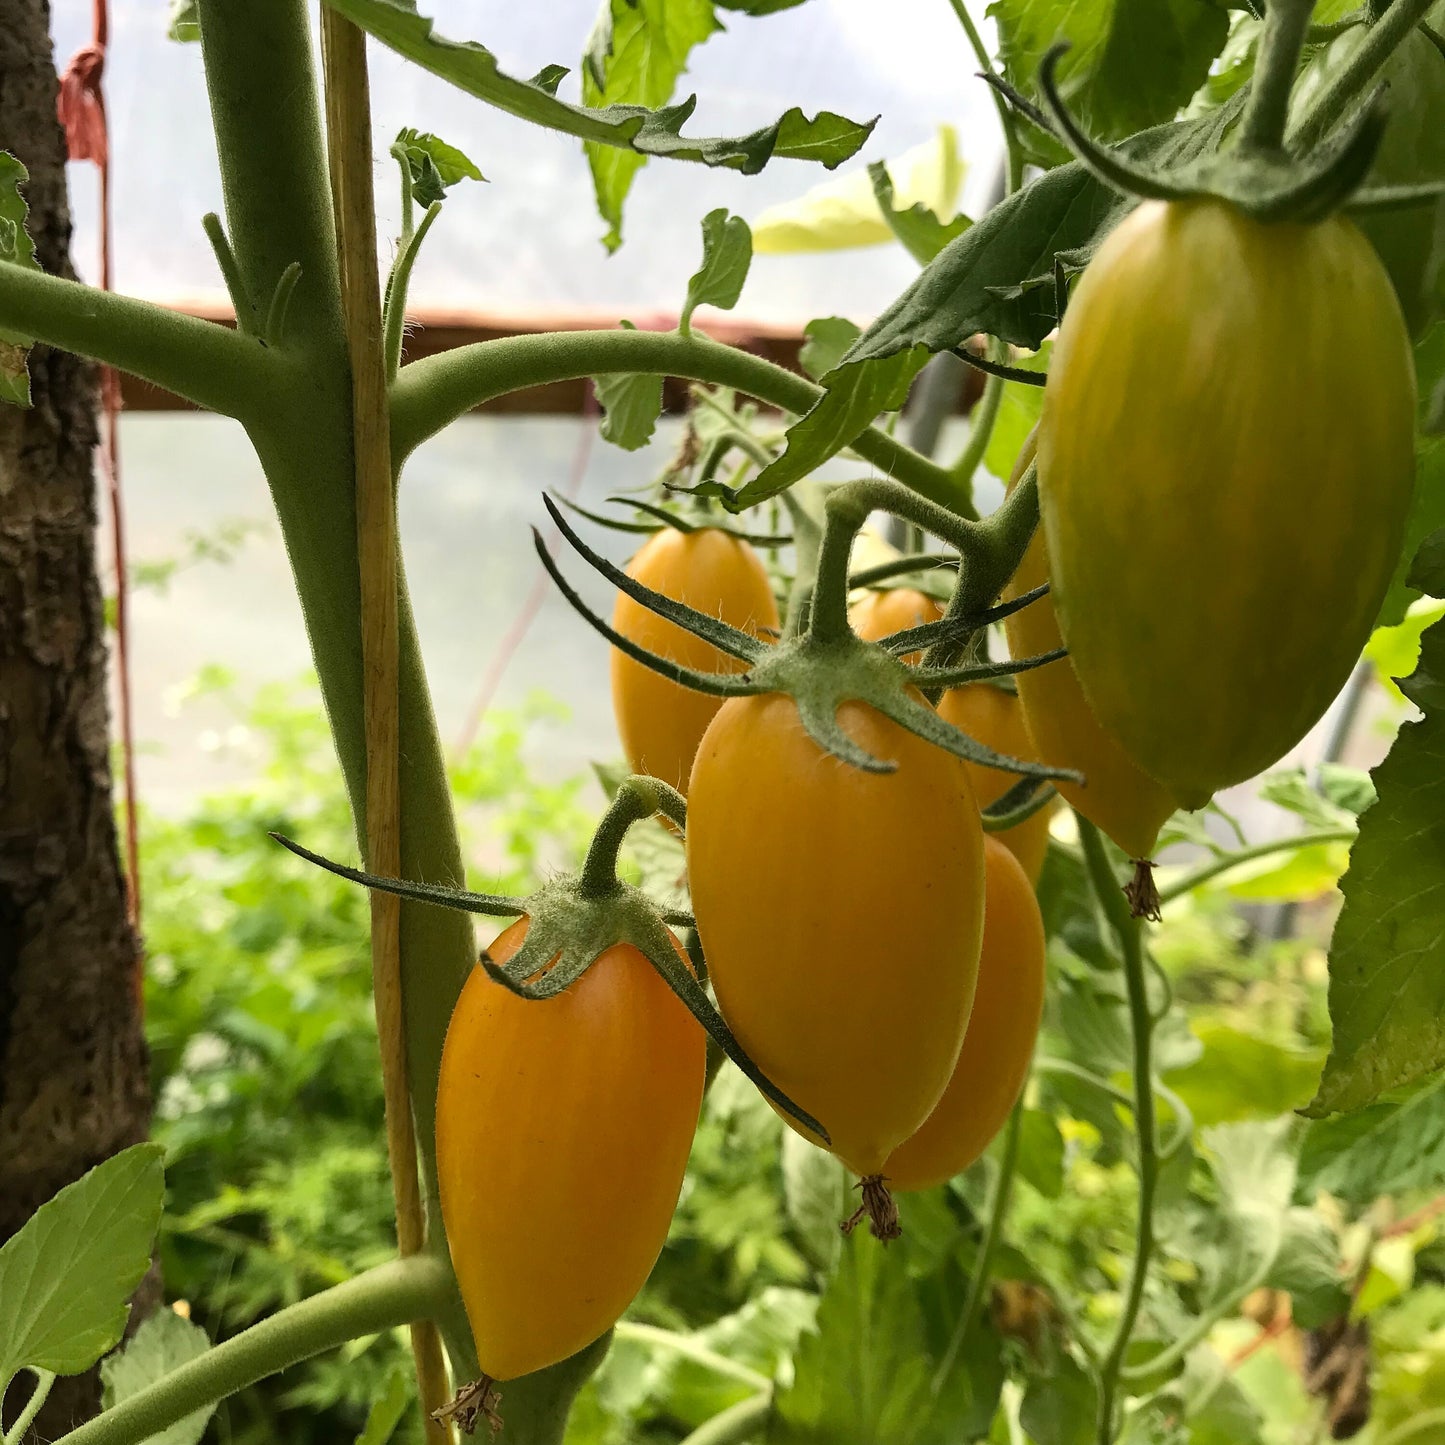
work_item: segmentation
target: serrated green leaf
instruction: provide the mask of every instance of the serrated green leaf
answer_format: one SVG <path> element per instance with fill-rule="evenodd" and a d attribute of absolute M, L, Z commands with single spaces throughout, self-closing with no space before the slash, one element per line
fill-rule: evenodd
<path fill-rule="evenodd" d="M 152 1246 L 160 1219 L 164 1187 L 162 1149 L 141 1143 L 104 1161 L 42 1206 L 0 1250 L 0 1382 L 8 1381 L 24 1365 L 67 1375 L 85 1371 L 120 1339 L 129 1311 L 129 1300 L 150 1266 Z"/>
<path fill-rule="evenodd" d="M 1294 1110 L 1310 1099 L 1319 1077 L 1324 1052 L 1290 1048 L 1217 1020 L 1206 1019 L 1195 1024 L 1194 1032 L 1204 1048 L 1198 1060 L 1169 1076 L 1169 1084 L 1190 1108 L 1199 1126 L 1270 1117 Z"/>
<path fill-rule="evenodd" d="M 927 359 L 921 349 L 901 352 L 884 360 L 842 366 L 829 373 L 825 395 L 798 421 L 787 430 L 784 453 L 750 479 L 738 495 L 737 506 L 748 507 L 786 490 L 854 441 L 883 411 L 901 408 L 913 379 Z"/>
<path fill-rule="evenodd" d="M 1020 1176 L 1046 1198 L 1057 1199 L 1062 1195 L 1065 1176 L 1065 1144 L 1058 1125 L 1052 1115 L 1029 1107 L 1022 1114 L 1016 1167 Z"/>
<path fill-rule="evenodd" d="M 851 171 L 813 186 L 797 199 L 766 208 L 753 222 L 755 248 L 759 254 L 796 254 L 880 245 L 896 239 L 876 195 L 869 169 Z M 944 125 L 930 141 L 913 148 L 887 163 L 887 173 L 893 182 L 895 205 L 906 210 L 919 205 L 942 222 L 954 218 L 966 167 L 959 155 L 955 128 Z"/>
<path fill-rule="evenodd" d="M 35 258 L 33 242 L 27 230 L 28 207 L 18 187 L 28 180 L 28 172 L 19 159 L 0 151 L 0 264 L 11 264 L 34 270 L 41 269 Z M 34 338 L 0 328 L 0 401 L 23 407 L 31 405 L 27 355 Z"/>
<path fill-rule="evenodd" d="M 752 16 L 763 16 L 794 8 L 805 0 L 714 0 L 718 8 L 745 13 Z"/>
<path fill-rule="evenodd" d="M 1044 387 L 1016 382 L 1005 382 L 993 430 L 984 455 L 984 464 L 988 471 L 1001 480 L 1008 479 L 1029 435 L 1042 414 Z M 1009 366 L 1046 374 L 1053 344 L 1047 342 L 1036 352 L 1009 356 Z"/>
<path fill-rule="evenodd" d="M 1401 1096 L 1385 1100 L 1353 1113 L 1312 1120 L 1306 1129 L 1301 1150 L 1299 1194 L 1305 1199 L 1322 1190 L 1358 1207 L 1384 1195 L 1398 1195 L 1414 1189 L 1436 1189 L 1445 1173 L 1445 1078 L 1437 1077 Z"/>
<path fill-rule="evenodd" d="M 862 332 L 855 323 L 839 317 L 812 319 L 804 328 L 804 342 L 799 351 L 799 363 L 807 374 L 816 381 L 833 369 Z"/>
<path fill-rule="evenodd" d="M 697 306 L 706 304 L 730 310 L 737 302 L 749 271 L 752 255 L 751 233 L 746 221 L 720 208 L 709 213 L 702 221 L 703 259 L 698 271 L 690 278 L 686 298 L 679 321 L 679 329 L 685 333 L 689 330 L 692 314 Z"/>
<path fill-rule="evenodd" d="M 1423 634 L 1419 667 L 1401 686 L 1426 711 L 1422 721 L 1403 725 L 1386 759 L 1372 773 L 1379 800 L 1363 814 L 1342 889 L 1344 901 L 1330 948 L 1329 1008 L 1334 1038 L 1319 1090 L 1307 1111 L 1312 1116 L 1363 1108 L 1388 1091 L 1415 1082 L 1445 1065 L 1445 933 L 1440 929 L 1442 879 L 1445 875 L 1445 621 Z"/>
<path fill-rule="evenodd" d="M 387 1445 L 414 1396 L 411 1384 L 405 1372 L 396 1369 L 389 1377 L 384 1392 L 372 1402 L 361 1434 L 357 1438 L 356 1445 Z"/>
<path fill-rule="evenodd" d="M 120 1350 L 101 1361 L 102 1407 L 105 1411 L 145 1389 L 184 1364 L 206 1353 L 211 1344 L 203 1328 L 164 1307 L 144 1321 L 131 1340 Z M 145 1445 L 197 1445 L 216 1406 L 212 1403 L 197 1410 L 160 1433 L 147 1438 Z"/>
<path fill-rule="evenodd" d="M 719 29 L 710 0 L 604 0 L 584 57 L 582 95 L 587 107 L 600 108 L 616 104 L 643 105 L 655 110 L 669 102 L 692 49 Z M 620 246 L 623 208 L 634 177 L 645 161 L 639 154 L 589 142 L 586 148 L 599 212 L 610 227 L 603 240 L 609 251 Z"/>
<path fill-rule="evenodd" d="M 769 1445 L 952 1445 L 988 1431 L 1004 1377 L 998 1342 L 985 1322 L 977 1326 L 968 1349 L 934 1391 L 934 1380 L 954 1320 L 925 1314 L 923 1292 L 904 1266 L 897 1248 L 885 1251 L 861 1229 L 844 1246 L 840 1265 L 819 1305 L 816 1331 L 805 1336 L 796 1351 L 792 1384 L 779 1393 L 764 1436 Z"/>
<path fill-rule="evenodd" d="M 874 122 L 858 123 L 826 110 L 809 119 L 795 106 L 777 121 L 741 137 L 688 138 L 680 133 L 696 107 L 695 97 L 655 109 L 632 103 L 608 104 L 600 108 L 571 105 L 554 94 L 563 69 L 550 65 L 529 81 L 503 74 L 494 55 L 479 43 L 450 41 L 434 33 L 434 21 L 418 13 L 414 0 L 326 0 L 332 7 L 391 49 L 461 89 L 510 114 L 597 145 L 635 152 L 637 157 L 662 156 L 755 173 L 775 157 L 814 161 L 830 169 L 854 155 L 871 133 Z M 619 177 L 607 181 L 607 195 L 618 211 L 626 188 Z"/>
<path fill-rule="evenodd" d="M 1133 205 L 1092 177 L 1075 161 L 1038 176 L 991 211 L 946 248 L 864 334 L 846 360 L 854 362 L 890 357 L 914 345 L 935 352 L 952 349 L 982 331 L 1027 350 L 1036 350 L 1057 323 L 1054 272 L 1055 257 L 1066 252 L 1075 267 L 1081 266 L 1094 246 Z M 1160 126 L 1133 137 L 1118 148 L 1122 155 L 1168 168 L 1216 150 L 1241 109 L 1237 99 L 1207 116 Z"/>
<path fill-rule="evenodd" d="M 1046 51 L 1061 39 L 1071 42 L 1071 49 L 1059 65 L 1059 81 L 1066 100 L 1085 128 L 1101 140 L 1115 140 L 1172 118 L 1205 81 L 1229 34 L 1229 20 L 1224 6 L 1207 0 L 1022 0 L 993 0 L 987 12 L 997 23 L 1005 78 L 1026 94 L 1037 94 L 1038 69 Z"/>
<path fill-rule="evenodd" d="M 781 1159 L 786 1213 L 803 1251 L 814 1266 L 825 1274 L 831 1271 L 838 1261 L 843 1239 L 838 1224 L 852 1211 L 848 1206 L 849 1181 L 844 1168 L 836 1157 L 810 1143 L 792 1130 L 785 1130 L 782 1138 Z"/>
<path fill-rule="evenodd" d="M 875 199 L 889 229 L 920 265 L 928 265 L 948 243 L 968 229 L 973 222 L 961 213 L 945 223 L 926 205 L 920 202 L 901 208 L 895 201 L 894 186 L 885 163 L 879 162 L 867 167 Z"/>
<path fill-rule="evenodd" d="M 1314 844 L 1240 864 L 1221 880 L 1221 886 L 1234 898 L 1248 902 L 1302 902 L 1319 898 L 1336 887 L 1349 863 L 1349 845 L 1340 841 L 1326 844 Z"/>
<path fill-rule="evenodd" d="M 471 160 L 460 150 L 434 135 L 405 127 L 399 133 L 391 149 L 392 153 L 405 163 L 411 176 L 414 199 L 424 208 L 444 199 L 446 190 L 464 179 L 484 181 L 485 177 Z"/>
<path fill-rule="evenodd" d="M 638 450 L 651 441 L 657 420 L 661 413 L 663 398 L 663 378 L 657 375 L 628 373 L 611 373 L 592 378 L 597 397 L 604 414 L 600 426 L 602 437 L 625 450 Z M 622 328 L 635 330 L 633 323 L 622 321 Z"/>
<path fill-rule="evenodd" d="M 1407 582 L 1432 598 L 1445 597 L 1445 527 L 1441 527 L 1430 534 L 1421 542 L 1411 562 Z"/>

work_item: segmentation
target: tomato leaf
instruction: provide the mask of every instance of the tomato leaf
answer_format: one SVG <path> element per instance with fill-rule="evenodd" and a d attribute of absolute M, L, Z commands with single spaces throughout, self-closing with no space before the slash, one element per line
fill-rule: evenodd
<path fill-rule="evenodd" d="M 1046 1198 L 1057 1199 L 1062 1195 L 1065 1177 L 1065 1144 L 1054 1115 L 1029 1107 L 1022 1114 L 1016 1167 L 1020 1176 Z"/>
<path fill-rule="evenodd" d="M 1363 815 L 1342 887 L 1344 902 L 1331 943 L 1329 1001 L 1334 1038 L 1320 1087 L 1307 1112 L 1313 1117 L 1364 1108 L 1387 1091 L 1412 1083 L 1445 1066 L 1445 933 L 1441 933 L 1439 896 L 1445 860 L 1445 622 L 1438 622 L 1422 635 L 1419 665 L 1399 686 L 1425 711 L 1422 721 L 1404 723 L 1386 759 L 1372 773 L 1378 799 Z"/>
<path fill-rule="evenodd" d="M 18 187 L 28 180 L 28 171 L 20 161 L 6 152 L 0 152 L 0 264 L 16 265 L 33 270 L 41 269 L 35 258 L 34 245 L 27 229 L 28 207 Z M 0 328 L 0 401 L 23 407 L 31 405 L 27 354 L 34 338 Z"/>
<path fill-rule="evenodd" d="M 167 26 L 167 38 L 173 41 L 185 43 L 200 41 L 200 21 L 198 7 L 198 0 L 171 0 Z"/>
<path fill-rule="evenodd" d="M 688 333 L 692 314 L 697 306 L 704 304 L 730 310 L 737 302 L 749 271 L 752 255 L 751 235 L 747 222 L 740 217 L 730 215 L 724 207 L 708 213 L 702 220 L 703 256 L 701 265 L 689 280 L 687 294 L 679 322 L 679 330 Z"/>
<path fill-rule="evenodd" d="M 388 1378 L 384 1391 L 372 1401 L 361 1433 L 357 1438 L 356 1445 L 387 1445 L 414 1397 L 414 1392 L 405 1371 L 397 1368 Z"/>
<path fill-rule="evenodd" d="M 905 402 L 910 384 L 927 358 L 920 348 L 900 352 L 883 361 L 841 367 L 831 372 L 825 382 L 828 388 L 816 404 L 787 430 L 784 453 L 750 479 L 737 495 L 734 505 L 744 509 L 787 489 L 851 443 L 884 411 L 898 409 Z"/>
<path fill-rule="evenodd" d="M 1317 1083 L 1324 1054 L 1288 1047 L 1217 1020 L 1204 1020 L 1193 1027 L 1203 1049 L 1199 1059 L 1169 1076 L 1169 1084 L 1190 1108 L 1199 1126 L 1270 1117 L 1293 1110 L 1309 1100 Z"/>
<path fill-rule="evenodd" d="M 1070 162 L 1036 177 L 951 242 L 864 334 L 845 360 L 854 363 L 883 359 L 918 345 L 932 352 L 953 349 L 978 332 L 986 332 L 1028 350 L 1036 350 L 1056 324 L 1054 260 L 1063 253 L 1075 268 L 1133 205 L 1091 176 L 1078 162 Z M 1209 115 L 1161 126 L 1135 136 L 1118 147 L 1132 161 L 1146 160 L 1165 169 L 1216 150 L 1241 108 L 1239 97 Z"/>
<path fill-rule="evenodd" d="M 949 1445 L 987 1433 L 1004 1379 L 999 1341 L 985 1321 L 978 1323 L 967 1348 L 933 1388 L 964 1293 L 951 1291 L 954 1313 L 925 1310 L 925 1293 L 908 1269 L 907 1238 L 886 1252 L 861 1229 L 844 1246 L 840 1265 L 819 1305 L 816 1330 L 803 1338 L 795 1355 L 793 1382 L 779 1393 L 764 1439 L 770 1445 Z"/>
<path fill-rule="evenodd" d="M 1060 86 L 1075 115 L 1099 140 L 1115 139 L 1172 118 L 1205 81 L 1229 34 L 1229 19 L 1224 6 L 1202 0 L 993 0 L 987 12 L 997 23 L 1006 78 L 1024 94 L 1035 94 L 1038 70 L 1046 50 L 1063 38 L 1072 43 L 1059 68 Z"/>
<path fill-rule="evenodd" d="M 102 1408 L 106 1410 L 140 1392 L 174 1370 L 206 1353 L 211 1344 L 203 1328 L 164 1307 L 143 1322 L 132 1339 L 120 1350 L 107 1357 L 101 1364 Z M 160 1433 L 147 1438 L 146 1445 L 197 1445 L 215 1408 L 214 1402 L 197 1410 Z"/>
<path fill-rule="evenodd" d="M 826 317 L 809 321 L 804 329 L 805 340 L 799 351 L 799 361 L 805 372 L 816 381 L 832 370 L 861 334 L 861 329 L 855 323 L 839 317 Z"/>
<path fill-rule="evenodd" d="M 1068 1355 L 1061 1353 L 1052 1370 L 1045 1374 L 1033 1374 L 1020 1404 L 1019 1421 L 1033 1445 L 1090 1445 L 1095 1438 L 1098 1409 L 1098 1386 L 1096 1380 Z"/>
<path fill-rule="evenodd" d="M 424 208 L 443 199 L 447 189 L 465 179 L 484 181 L 485 177 L 476 166 L 463 152 L 434 135 L 404 127 L 398 134 L 391 148 L 391 153 L 406 164 L 411 179 L 415 201 Z"/>
<path fill-rule="evenodd" d="M 663 378 L 657 375 L 629 373 L 609 373 L 592 378 L 597 397 L 604 414 L 600 428 L 603 438 L 625 450 L 639 450 L 651 441 L 663 402 Z M 622 328 L 636 330 L 632 323 L 623 320 Z"/>
<path fill-rule="evenodd" d="M 1354 1206 L 1363 1206 L 1381 1196 L 1435 1188 L 1445 1171 L 1445 1077 L 1436 1077 L 1422 1086 L 1395 1095 L 1359 1111 L 1310 1121 L 1301 1148 L 1299 1196 L 1306 1199 L 1323 1190 Z"/>
<path fill-rule="evenodd" d="M 160 1220 L 164 1185 L 161 1148 L 142 1143 L 109 1158 L 45 1203 L 0 1250 L 0 1391 L 23 1365 L 69 1376 L 86 1370 L 121 1338 L 129 1311 L 129 1299 L 150 1266 L 152 1245 Z"/>
<path fill-rule="evenodd" d="M 605 94 L 598 88 L 599 106 L 569 104 L 554 93 L 565 70 L 551 65 L 528 81 L 505 74 L 492 53 L 477 43 L 451 41 L 434 33 L 434 21 L 418 12 L 413 0 L 328 0 L 332 7 L 393 50 L 463 90 L 510 114 L 602 147 L 618 147 L 629 164 L 593 172 L 602 214 L 610 223 L 609 244 L 618 244 L 622 202 L 642 157 L 662 156 L 755 173 L 775 157 L 816 161 L 830 170 L 856 153 L 870 135 L 875 122 L 859 123 L 825 110 L 809 120 L 797 106 L 775 122 L 741 137 L 689 138 L 680 133 L 696 107 L 695 96 L 674 105 L 612 101 L 614 88 L 661 87 L 661 70 L 630 56 L 631 29 L 614 29 Z M 694 35 L 701 27 L 694 8 L 667 4 L 667 11 Z M 691 43 L 673 38 L 667 53 L 684 56 Z M 662 8 L 660 0 L 638 0 L 649 17 Z M 621 19 L 631 25 L 635 11 L 620 0 L 627 13 Z M 597 81 L 584 73 L 584 95 Z"/>
<path fill-rule="evenodd" d="M 926 265 L 952 240 L 970 227 L 973 222 L 961 213 L 945 223 L 922 201 L 903 208 L 895 204 L 894 185 L 885 162 L 876 162 L 867 168 L 876 202 L 889 229 L 919 264 Z"/>
<path fill-rule="evenodd" d="M 846 1172 L 836 1157 L 818 1148 L 791 1129 L 783 1132 L 781 1158 L 785 1209 L 802 1251 L 818 1270 L 827 1275 L 836 1264 L 844 1241 L 838 1223 L 850 1213 Z"/>

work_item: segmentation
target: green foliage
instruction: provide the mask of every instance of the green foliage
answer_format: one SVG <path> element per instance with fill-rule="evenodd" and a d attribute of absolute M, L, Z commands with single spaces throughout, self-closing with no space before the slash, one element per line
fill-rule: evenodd
<path fill-rule="evenodd" d="M 805 372 L 816 381 L 833 369 L 862 332 L 856 324 L 841 317 L 828 317 L 811 320 L 804 328 L 805 340 L 800 350 L 799 360 Z"/>
<path fill-rule="evenodd" d="M 0 1250 L 0 1399 L 17 1371 L 23 1368 L 67 1375 L 82 1373 L 119 1340 L 129 1314 L 129 1299 L 150 1266 L 151 1250 L 161 1212 L 163 1190 L 162 1151 L 153 1144 L 141 1144 L 117 1153 L 48 1200 Z"/>
<path fill-rule="evenodd" d="M 443 199 L 447 189 L 465 179 L 480 181 L 486 179 L 476 166 L 463 152 L 434 135 L 403 127 L 392 144 L 391 151 L 407 168 L 416 202 L 424 208 Z"/>
<path fill-rule="evenodd" d="M 105 1410 L 131 1397 L 174 1370 L 205 1353 L 211 1344 L 204 1330 L 172 1310 L 160 1309 L 143 1322 L 132 1339 L 102 1362 L 102 1406 Z M 215 1408 L 203 1407 L 148 1441 L 146 1445 L 197 1445 Z"/>
<path fill-rule="evenodd" d="M 603 438 L 626 450 L 639 450 L 651 441 L 663 400 L 663 378 L 657 375 L 614 373 L 593 378 L 598 402 L 604 412 L 600 427 Z M 620 324 L 627 329 L 636 329 L 632 322 L 624 321 Z"/>
<path fill-rule="evenodd" d="M 690 278 L 686 298 L 679 320 L 679 329 L 686 334 L 690 329 L 691 317 L 696 307 L 704 304 L 730 310 L 739 298 L 751 264 L 752 252 L 751 232 L 746 221 L 719 208 L 705 216 L 702 223 L 703 241 L 703 258 L 699 270 Z"/>
<path fill-rule="evenodd" d="M 868 173 L 879 209 L 893 234 L 920 264 L 926 265 L 952 240 L 963 233 L 972 223 L 969 218 L 960 214 L 945 223 L 925 202 L 917 201 L 906 207 L 895 206 L 894 187 L 886 163 L 878 162 L 869 166 Z"/>
<path fill-rule="evenodd" d="M 27 229 L 28 207 L 18 188 L 29 179 L 26 167 L 12 155 L 0 150 L 0 265 L 15 265 L 34 270 L 40 269 L 34 253 L 34 245 Z M 0 401 L 24 407 L 31 403 L 27 359 L 31 338 L 0 327 Z"/>

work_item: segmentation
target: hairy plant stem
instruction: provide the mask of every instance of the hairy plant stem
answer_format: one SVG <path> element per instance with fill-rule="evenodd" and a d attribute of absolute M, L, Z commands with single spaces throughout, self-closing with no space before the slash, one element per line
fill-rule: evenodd
<path fill-rule="evenodd" d="M 824 393 L 818 386 L 770 362 L 696 333 L 690 336 L 620 329 L 562 332 L 506 338 L 465 346 L 402 366 L 393 389 L 392 436 L 394 462 L 398 465 L 418 446 L 468 410 L 513 391 L 550 382 L 620 372 L 667 375 L 730 387 L 798 415 L 808 411 Z M 945 469 L 871 426 L 850 445 L 853 451 L 891 477 L 960 515 L 964 500 L 956 479 Z"/>
<path fill-rule="evenodd" d="M 58 1445 L 140 1445 L 191 1414 L 287 1368 L 352 1340 L 405 1325 L 443 1307 L 451 1289 L 450 1271 L 442 1261 L 425 1254 L 389 1262 L 351 1280 L 288 1307 L 239 1333 L 62 1437 Z"/>
<path fill-rule="evenodd" d="M 1134 1255 L 1119 1321 L 1112 1341 L 1103 1358 L 1100 1373 L 1097 1445 L 1110 1445 L 1115 1437 L 1115 1400 L 1124 1361 L 1140 1309 L 1153 1248 L 1153 1207 L 1159 1172 L 1152 1057 L 1152 1035 L 1155 1022 L 1148 1003 L 1141 920 L 1132 917 L 1098 829 L 1080 815 L 1078 825 L 1090 879 L 1102 907 L 1118 939 L 1123 956 L 1133 1047 L 1134 1110 L 1138 1153 L 1139 1194 Z"/>
<path fill-rule="evenodd" d="M 687 1335 L 654 1326 L 623 1320 L 614 1325 L 614 1337 L 619 1340 L 628 1340 L 666 1350 L 691 1360 L 718 1374 L 746 1385 L 762 1394 L 772 1389 L 772 1381 L 757 1370 L 721 1355 Z"/>
<path fill-rule="evenodd" d="M 1364 93 L 1391 57 L 1429 10 L 1432 0 L 1394 0 L 1385 14 L 1370 27 L 1364 40 L 1321 90 L 1288 132 L 1287 149 L 1294 154 L 1308 153 L 1347 115 L 1353 101 Z"/>
<path fill-rule="evenodd" d="M 1240 146 L 1259 153 L 1278 154 L 1282 149 L 1291 93 L 1315 0 L 1270 0 L 1247 104 L 1241 127 Z"/>
<path fill-rule="evenodd" d="M 757 1438 L 771 1411 L 772 1396 L 769 1390 L 742 1401 L 721 1412 L 684 1438 L 681 1445 L 743 1445 Z"/>
<path fill-rule="evenodd" d="M 21 1445 L 28 1431 L 46 1402 L 57 1377 L 52 1371 L 35 1367 L 31 1372 L 34 1376 L 34 1383 L 31 1394 L 3 1437 L 3 1445 Z"/>
<path fill-rule="evenodd" d="M 602 899 L 618 892 L 621 886 L 617 876 L 617 857 L 629 828 L 661 811 L 680 827 L 685 826 L 685 802 L 676 790 L 654 778 L 632 775 L 621 783 L 611 804 L 596 828 L 588 848 L 579 879 L 580 892 L 584 897 Z"/>
<path fill-rule="evenodd" d="M 1015 192 L 1022 183 L 1024 160 L 1017 119 L 1011 107 L 997 88 L 991 85 L 990 90 L 1003 132 L 1007 156 L 1006 195 Z M 965 33 L 984 75 L 994 75 L 992 58 L 976 25 L 968 11 L 964 0 L 950 0 L 950 4 Z"/>
<path fill-rule="evenodd" d="M 1008 1211 L 1019 1152 L 1023 1108 L 1020 1100 L 1011 1112 L 1004 1136 L 1003 1149 L 989 1202 L 987 1223 L 963 1310 L 933 1379 L 932 1390 L 935 1397 L 941 1392 L 965 1347 L 983 1309 L 995 1256 L 1002 1237 L 1003 1223 Z"/>

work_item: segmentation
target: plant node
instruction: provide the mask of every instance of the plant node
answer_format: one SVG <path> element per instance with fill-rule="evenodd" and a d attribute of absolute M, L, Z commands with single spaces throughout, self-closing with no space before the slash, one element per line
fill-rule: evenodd
<path fill-rule="evenodd" d="M 1155 881 L 1152 861 L 1145 859 L 1133 859 L 1133 876 L 1122 890 L 1130 907 L 1131 916 L 1157 922 L 1161 917 L 1161 901 Z"/>
<path fill-rule="evenodd" d="M 862 1178 L 856 1187 L 861 1191 L 862 1203 L 840 1226 L 843 1233 L 849 1236 L 866 1215 L 869 1221 L 870 1231 L 874 1237 L 886 1243 L 901 1236 L 902 1232 L 896 1203 L 886 1184 L 885 1175 L 875 1174 Z"/>
<path fill-rule="evenodd" d="M 454 1423 L 467 1435 L 473 1434 L 480 1419 L 485 1419 L 492 1436 L 498 1435 L 503 1426 L 503 1421 L 497 1410 L 502 1397 L 491 1377 L 483 1375 L 478 1379 L 463 1385 L 447 1404 L 431 1412 L 431 1419 L 442 1425 Z"/>

